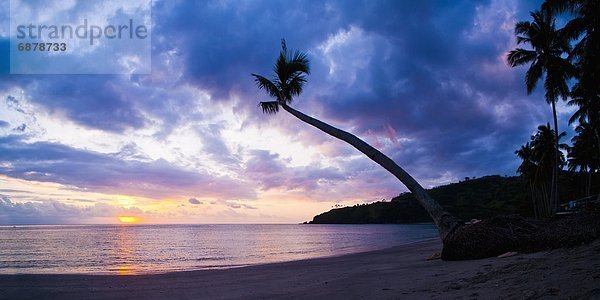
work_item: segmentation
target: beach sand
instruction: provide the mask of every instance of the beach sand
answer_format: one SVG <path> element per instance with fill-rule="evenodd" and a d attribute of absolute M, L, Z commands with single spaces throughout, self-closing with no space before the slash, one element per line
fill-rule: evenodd
<path fill-rule="evenodd" d="M 383 250 L 333 257 L 245 267 L 233 269 L 180 272 L 152 275 L 117 276 L 113 275 L 0 275 L 0 299 L 433 299 L 536 299 L 540 298 L 575 299 L 600 299 L 600 241 L 581 247 L 505 257 L 466 261 L 448 262 L 439 260 L 425 260 L 432 254 L 441 250 L 441 244 L 437 241 L 427 241 Z"/>

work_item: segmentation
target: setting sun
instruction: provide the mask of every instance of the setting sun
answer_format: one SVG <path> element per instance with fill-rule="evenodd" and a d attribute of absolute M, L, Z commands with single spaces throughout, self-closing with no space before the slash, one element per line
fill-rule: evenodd
<path fill-rule="evenodd" d="M 139 218 L 131 216 L 117 216 L 118 220 L 122 223 L 136 223 L 140 221 Z"/>

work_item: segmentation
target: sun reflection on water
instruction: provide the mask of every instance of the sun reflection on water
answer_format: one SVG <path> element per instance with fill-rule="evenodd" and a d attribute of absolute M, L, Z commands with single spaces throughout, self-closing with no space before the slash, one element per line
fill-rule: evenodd
<path fill-rule="evenodd" d="M 133 234 L 133 230 L 128 226 L 120 226 L 117 235 L 117 250 L 116 254 L 117 258 L 117 266 L 116 270 L 118 275 L 132 275 L 136 274 L 137 269 L 135 266 L 135 251 L 134 247 Z"/>
<path fill-rule="evenodd" d="M 117 268 L 117 274 L 120 275 L 132 275 L 136 274 L 135 270 L 133 266 L 134 265 L 119 265 Z"/>

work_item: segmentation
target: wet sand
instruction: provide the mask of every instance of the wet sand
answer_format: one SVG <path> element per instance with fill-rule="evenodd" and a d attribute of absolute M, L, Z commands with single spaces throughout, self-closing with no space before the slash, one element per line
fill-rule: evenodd
<path fill-rule="evenodd" d="M 425 260 L 432 254 L 441 250 L 441 244 L 436 241 L 428 241 L 382 250 L 334 257 L 252 266 L 233 269 L 180 272 L 152 275 L 119 276 L 115 275 L 0 275 L 0 299 L 337 299 L 562 299 L 600 299 L 600 241 L 581 247 L 528 254 L 520 254 L 504 258 L 494 258 L 469 261 L 447 262 L 439 260 Z"/>

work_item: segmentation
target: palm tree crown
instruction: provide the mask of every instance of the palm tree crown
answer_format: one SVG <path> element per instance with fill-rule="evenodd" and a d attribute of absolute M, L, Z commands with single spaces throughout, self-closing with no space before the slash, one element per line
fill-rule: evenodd
<path fill-rule="evenodd" d="M 549 124 L 539 126 L 536 134 L 530 137 L 530 141 L 515 152 L 523 161 L 517 170 L 521 175 L 530 185 L 532 195 L 533 207 L 536 218 L 541 217 L 547 217 L 551 215 L 553 207 L 548 192 L 548 187 L 552 185 L 551 179 L 554 179 L 555 153 L 555 135 Z M 559 164 L 564 165 L 564 157 L 560 152 L 559 159 Z M 560 144 L 559 149 L 567 149 L 567 144 Z M 559 135 L 559 139 L 567 135 L 563 132 Z"/>
<path fill-rule="evenodd" d="M 547 124 L 538 126 L 538 132 L 533 136 L 531 136 L 531 146 L 533 150 L 533 157 L 541 164 L 540 168 L 541 167 L 549 172 L 551 170 L 554 163 L 554 151 L 555 147 L 554 142 L 554 130 L 552 130 L 549 123 Z M 565 162 L 563 153 L 559 151 L 559 166 L 563 166 Z M 559 141 L 566 136 L 566 132 L 561 132 L 558 136 Z M 560 143 L 558 148 L 564 150 L 568 148 L 566 144 Z"/>
<path fill-rule="evenodd" d="M 288 54 L 285 40 L 282 39 L 281 44 L 282 48 L 273 69 L 275 75 L 272 81 L 260 75 L 250 74 L 255 77 L 255 82 L 260 89 L 264 89 L 271 97 L 278 101 L 259 102 L 264 113 L 272 114 L 277 113 L 281 104 L 290 104 L 295 96 L 300 95 L 303 90 L 303 86 L 306 81 L 305 75 L 310 74 L 310 70 L 309 61 L 305 53 L 297 51 L 292 54 Z"/>
<path fill-rule="evenodd" d="M 600 170 L 600 159 L 598 155 L 597 143 L 595 143 L 594 130 L 588 122 L 582 122 L 575 129 L 577 135 L 571 139 L 573 146 L 569 150 L 568 154 L 569 158 L 568 162 L 569 170 L 574 171 L 579 168 L 582 171 L 594 172 Z"/>
<path fill-rule="evenodd" d="M 562 58 L 562 54 L 570 51 L 570 46 L 562 31 L 556 29 L 555 20 L 551 13 L 546 10 L 531 12 L 533 22 L 525 21 L 516 24 L 515 29 L 518 44 L 529 43 L 534 50 L 528 50 L 520 48 L 510 51 L 507 58 L 511 67 L 514 67 L 530 63 L 530 67 L 526 74 L 525 79 L 528 95 L 534 90 L 538 82 L 542 77 L 543 73 L 547 73 L 544 85 L 546 89 L 546 99 L 548 103 L 555 102 L 560 95 L 564 100 L 568 96 L 569 90 L 567 81 L 574 73 L 573 68 L 566 58 Z"/>

